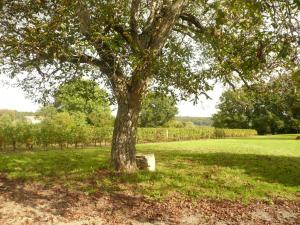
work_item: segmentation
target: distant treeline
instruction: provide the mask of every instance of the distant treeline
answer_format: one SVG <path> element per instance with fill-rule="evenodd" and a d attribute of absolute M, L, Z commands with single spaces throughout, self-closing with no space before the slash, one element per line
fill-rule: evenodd
<path fill-rule="evenodd" d="M 0 117 L 4 115 L 4 114 L 8 114 L 12 116 L 15 119 L 22 119 L 26 116 L 34 116 L 37 114 L 34 112 L 21 112 L 16 110 L 0 109 Z"/>
<path fill-rule="evenodd" d="M 175 120 L 186 123 L 190 122 L 194 124 L 192 125 L 201 126 L 212 126 L 212 124 L 213 122 L 211 117 L 183 117 L 177 116 L 179 117 L 175 117 Z"/>

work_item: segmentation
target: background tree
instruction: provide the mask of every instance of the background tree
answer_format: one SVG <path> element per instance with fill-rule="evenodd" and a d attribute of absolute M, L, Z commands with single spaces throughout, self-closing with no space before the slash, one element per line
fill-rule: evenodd
<path fill-rule="evenodd" d="M 300 121 L 300 70 L 292 74 L 292 78 L 294 86 L 295 99 L 294 103 L 292 107 L 293 117 Z M 298 123 L 298 129 L 300 133 L 300 127 Z M 296 124 L 299 122 L 295 122 Z"/>
<path fill-rule="evenodd" d="M 45 106 L 39 109 L 37 113 L 37 116 L 46 118 L 50 118 L 54 116 L 56 113 L 57 115 L 57 109 L 52 105 L 49 105 Z"/>
<path fill-rule="evenodd" d="M 22 144 L 26 145 L 29 149 L 32 149 L 32 144 L 31 144 L 33 140 L 30 138 L 33 136 L 32 133 L 33 129 L 31 124 L 24 120 L 16 119 L 11 115 L 13 114 L 3 114 L 0 118 L 0 149 L 4 149 L 6 145 L 11 145 L 14 151 L 17 150 L 17 146 L 18 144 Z"/>
<path fill-rule="evenodd" d="M 35 97 L 42 101 L 57 88 L 58 84 L 67 81 L 80 74 L 100 79 L 110 87 L 118 105 L 118 110 L 112 144 L 112 161 L 115 169 L 125 171 L 136 171 L 135 153 L 136 131 L 142 100 L 151 86 L 161 91 L 179 93 L 175 90 L 180 90 L 180 97 L 184 98 L 193 97 L 197 98 L 211 88 L 209 79 L 219 79 L 230 84 L 236 81 L 257 81 L 262 76 L 282 67 L 289 69 L 287 62 L 298 62 L 299 2 L 295 0 L 287 1 L 276 1 L 220 0 L 216 1 L 196 0 L 140 0 L 106 1 L 91 0 L 81 1 L 48 0 L 36 1 L 10 0 L 12 1 L 2 1 L 0 17 L 0 61 L 4 72 L 19 79 L 21 86 Z M 40 96 L 36 90 L 42 90 Z"/>
<path fill-rule="evenodd" d="M 292 133 L 299 132 L 299 118 L 300 114 L 297 110 L 300 100 L 296 82 L 291 75 L 282 75 L 266 83 L 252 86 L 250 88 L 243 87 L 235 91 L 231 90 L 225 92 L 221 98 L 221 101 L 218 107 L 220 111 L 213 116 L 214 126 L 225 128 L 252 128 L 257 130 L 259 134 L 276 133 Z"/>
<path fill-rule="evenodd" d="M 114 119 L 111 113 L 111 111 L 109 107 L 97 107 L 90 113 L 89 113 L 87 117 L 90 124 L 97 127 L 112 127 L 113 125 Z"/>
<path fill-rule="evenodd" d="M 89 123 L 100 127 L 107 126 L 111 126 L 113 120 L 109 104 L 108 94 L 104 90 L 100 89 L 99 85 L 94 81 L 75 78 L 60 86 L 54 95 L 54 106 L 59 113 L 65 111 L 71 113 L 81 113 L 85 114 L 87 119 Z"/>
<path fill-rule="evenodd" d="M 241 89 L 235 91 L 231 90 L 224 92 L 220 98 L 220 102 L 218 105 L 219 112 L 213 115 L 213 126 L 217 127 L 232 128 L 242 128 L 246 129 L 251 127 L 250 120 L 250 116 L 253 109 L 253 105 L 252 96 L 246 94 L 245 90 L 241 88 Z"/>
<path fill-rule="evenodd" d="M 69 140 L 68 139 L 68 143 L 76 145 L 75 146 L 75 148 L 77 148 L 79 143 L 85 144 L 90 142 L 90 128 L 87 123 L 85 115 L 82 113 L 75 113 L 77 114 L 72 114 L 73 124 L 72 122 L 71 132 L 71 136 Z"/>
<path fill-rule="evenodd" d="M 11 124 L 13 120 L 11 114 L 2 114 L 0 117 L 0 141 L 1 149 L 4 149 L 6 144 L 8 144 L 9 141 L 7 136 L 8 134 L 8 130 L 11 125 Z"/>
<path fill-rule="evenodd" d="M 174 119 L 175 115 L 178 113 L 178 109 L 176 105 L 176 100 L 173 98 L 169 96 L 162 94 L 152 92 L 147 95 L 143 101 L 141 110 L 140 117 L 139 125 L 142 127 L 155 127 L 162 126 L 168 122 L 172 119 Z"/>
<path fill-rule="evenodd" d="M 53 143 L 58 143 L 61 149 L 68 143 L 72 142 L 72 130 L 75 126 L 75 122 L 73 118 L 69 113 L 65 112 L 55 114 L 52 118 L 47 119 L 44 121 L 46 125 L 44 129 L 49 130 L 45 132 L 49 134 L 50 138 L 52 136 Z"/>

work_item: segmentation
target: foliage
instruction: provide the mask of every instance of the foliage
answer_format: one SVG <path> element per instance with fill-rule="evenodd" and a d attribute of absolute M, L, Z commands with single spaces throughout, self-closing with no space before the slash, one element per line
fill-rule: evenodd
<path fill-rule="evenodd" d="M 95 82 L 90 80 L 78 79 L 78 78 L 69 81 L 58 88 L 54 95 L 54 106 L 58 112 L 81 113 L 85 114 L 87 119 L 89 123 L 99 127 L 111 126 L 113 120 L 110 109 L 109 105 L 108 94 L 104 90 L 100 89 L 98 84 Z"/>
<path fill-rule="evenodd" d="M 41 125 L 42 125 L 45 133 L 50 135 L 45 137 L 49 140 L 52 140 L 54 144 L 55 143 L 59 144 L 62 148 L 64 143 L 65 143 L 69 140 L 71 140 L 71 132 L 72 128 L 74 125 L 74 121 L 70 114 L 66 113 L 68 112 L 62 112 L 64 113 L 59 113 L 55 114 L 52 118 L 45 118 L 45 119 Z"/>
<path fill-rule="evenodd" d="M 275 133 L 292 133 L 299 132 L 300 128 L 300 112 L 298 109 L 300 102 L 300 97 L 299 92 L 296 87 L 294 79 L 289 75 L 285 75 L 276 78 L 266 83 L 253 86 L 249 89 L 244 87 L 234 91 L 230 90 L 225 92 L 221 98 L 221 102 L 219 105 L 219 112 L 213 116 L 214 126 L 218 127 L 239 128 L 247 129 L 249 128 L 256 129 L 260 134 Z"/>
<path fill-rule="evenodd" d="M 37 115 L 37 116 L 45 118 L 51 118 L 55 115 L 57 114 L 57 109 L 52 105 L 47 105 L 43 107 L 38 110 Z"/>
<path fill-rule="evenodd" d="M 39 130 L 38 135 L 38 143 L 46 147 L 50 144 L 58 144 L 62 149 L 65 145 L 69 144 L 73 145 L 74 144 L 77 149 L 79 143 L 85 144 L 90 142 L 91 135 L 89 126 L 87 124 L 85 115 L 82 113 L 76 113 L 70 114 L 66 112 L 56 113 L 53 117 L 46 117 L 42 122 L 42 123 L 37 125 Z"/>
<path fill-rule="evenodd" d="M 198 94 L 211 88 L 205 79 L 218 77 L 225 82 L 231 83 L 237 80 L 246 80 L 255 81 L 263 71 L 274 69 L 279 66 L 288 66 L 283 62 L 292 62 L 297 60 L 296 29 L 299 13 L 299 5 L 297 1 L 275 1 L 252 2 L 241 0 L 208 2 L 200 0 L 187 1 L 181 0 L 165 4 L 152 1 L 127 1 L 117 2 L 89 0 L 84 2 L 76 1 L 30 1 L 26 3 L 20 0 L 4 1 L 1 11 L 1 60 L 7 72 L 14 76 L 19 72 L 26 71 L 30 73 L 21 84 L 30 92 L 31 88 L 53 93 L 56 84 L 71 79 L 75 76 L 92 75 L 103 78 L 108 82 L 116 84 L 117 80 L 112 80 L 114 71 L 128 84 L 138 76 L 139 68 L 144 68 L 143 80 L 150 78 L 157 83 L 157 88 L 172 91 L 172 87 L 179 89 L 188 96 L 192 94 Z M 203 69 L 203 65 L 209 65 L 209 69 Z M 45 74 L 49 74 L 48 79 L 43 78 Z M 46 95 L 40 95 L 42 100 Z M 162 29 L 167 25 L 169 29 Z M 173 12 L 164 14 L 165 11 Z M 35 81 L 36 85 L 30 86 Z"/>
<path fill-rule="evenodd" d="M 139 123 L 140 127 L 157 127 L 165 125 L 169 121 L 174 118 L 178 111 L 178 108 L 177 108 L 175 99 L 169 96 L 153 92 L 148 94 L 144 100 L 142 105 L 142 109 L 140 113 L 140 119 Z"/>
<path fill-rule="evenodd" d="M 87 118 L 90 124 L 97 127 L 110 127 L 113 125 L 114 119 L 111 113 L 111 111 L 109 107 L 96 107 L 92 112 L 88 114 Z"/>
<path fill-rule="evenodd" d="M 9 145 L 13 146 L 13 150 L 16 150 L 17 146 L 17 143 L 22 143 L 31 148 L 29 145 L 31 145 L 32 139 L 34 137 L 32 125 L 27 122 L 23 120 L 15 120 L 11 114 L 3 114 L 0 118 L 0 149 L 4 148 Z"/>
<path fill-rule="evenodd" d="M 159 199 L 172 196 L 176 193 L 185 197 L 197 198 L 207 198 L 217 200 L 225 199 L 246 201 L 263 200 L 271 203 L 276 199 L 297 199 L 300 182 L 299 178 L 300 160 L 299 143 L 294 140 L 297 135 L 275 135 L 273 136 L 259 136 L 252 138 L 213 140 L 147 144 L 137 146 L 138 152 L 143 153 L 154 153 L 157 161 L 157 169 L 156 173 L 144 172 L 133 174 L 123 174 L 111 172 L 108 159 L 110 153 L 108 148 L 101 148 L 79 149 L 75 151 L 56 151 L 21 153 L 0 154 L 0 172 L 12 179 L 20 179 L 26 182 L 39 182 L 54 186 L 61 184 L 70 189 L 91 194 L 91 190 L 100 192 L 119 193 L 123 191 L 143 195 L 148 198 Z"/>

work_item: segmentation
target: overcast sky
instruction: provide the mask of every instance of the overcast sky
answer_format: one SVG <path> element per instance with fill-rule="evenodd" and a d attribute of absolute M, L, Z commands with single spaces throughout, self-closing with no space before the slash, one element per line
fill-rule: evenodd
<path fill-rule="evenodd" d="M 31 100 L 26 98 L 24 92 L 19 88 L 14 88 L 7 85 L 0 84 L 0 109 L 11 109 L 21 111 L 36 111 L 40 106 L 36 104 Z M 220 96 L 222 92 L 222 87 L 218 84 L 213 91 L 208 94 L 211 96 L 212 100 L 207 100 L 204 96 L 201 100 L 197 105 L 193 105 L 193 103 L 189 102 L 182 102 L 178 104 L 179 110 L 179 116 L 190 116 L 197 117 L 195 116 L 207 117 L 212 115 L 216 110 L 216 106 L 218 102 Z"/>

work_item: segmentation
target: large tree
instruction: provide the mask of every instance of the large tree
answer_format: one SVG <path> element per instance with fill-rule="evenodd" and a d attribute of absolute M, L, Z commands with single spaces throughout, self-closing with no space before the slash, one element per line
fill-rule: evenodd
<path fill-rule="evenodd" d="M 12 77 L 17 77 L 24 89 L 37 96 L 36 90 L 42 90 L 41 99 L 45 99 L 46 95 L 59 84 L 79 74 L 83 74 L 102 80 L 110 87 L 118 105 L 118 109 L 113 136 L 111 157 L 115 169 L 123 171 L 136 171 L 135 147 L 136 130 L 142 99 L 150 87 L 165 91 L 181 92 L 180 97 L 186 98 L 193 95 L 196 99 L 210 89 L 209 79 L 219 79 L 230 84 L 242 80 L 243 82 L 256 81 L 263 75 L 282 67 L 285 61 L 298 61 L 299 0 L 280 1 L 218 0 L 105 0 L 0 0 L 0 61 L 5 72 Z"/>

